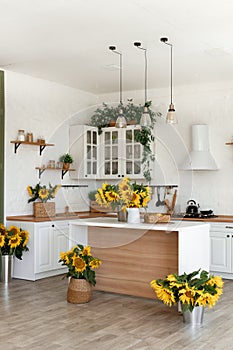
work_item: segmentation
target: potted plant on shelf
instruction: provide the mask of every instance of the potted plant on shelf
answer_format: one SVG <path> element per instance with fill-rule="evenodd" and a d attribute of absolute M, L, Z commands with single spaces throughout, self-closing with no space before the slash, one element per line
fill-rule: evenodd
<path fill-rule="evenodd" d="M 91 255 L 91 250 L 89 246 L 85 246 L 78 244 L 69 251 L 60 253 L 60 261 L 64 267 L 65 264 L 68 268 L 68 271 L 65 277 L 71 277 L 70 280 L 67 293 L 67 301 L 71 303 L 85 303 L 91 300 L 92 294 L 92 286 L 96 285 L 95 273 L 94 269 L 98 268 L 102 262 L 101 260 Z"/>
<path fill-rule="evenodd" d="M 70 164 L 74 163 L 73 162 L 73 159 L 71 155 L 69 153 L 65 153 L 67 154 L 62 155 L 59 160 L 63 163 L 63 168 L 64 170 L 68 170 L 70 166 Z"/>
<path fill-rule="evenodd" d="M 33 202 L 33 206 L 34 216 L 37 217 L 54 217 L 55 215 L 55 203 L 53 202 L 48 202 L 49 200 L 54 199 L 57 193 L 61 186 L 62 185 L 58 185 L 52 186 L 49 182 L 49 184 L 48 188 L 46 185 L 42 185 L 39 183 L 33 188 L 32 186 L 28 186 L 27 188 L 29 196 L 31 197 L 28 201 L 28 203 Z M 35 201 L 38 200 L 38 202 Z"/>
<path fill-rule="evenodd" d="M 179 302 L 181 303 L 181 307 L 183 314 L 183 318 L 184 322 L 196 324 L 202 324 L 204 307 L 208 306 L 210 309 L 214 306 L 222 293 L 223 284 L 222 277 L 211 275 L 206 271 L 200 269 L 189 274 L 185 273 L 181 275 L 171 274 L 164 279 L 152 280 L 150 284 L 160 300 L 161 300 L 167 305 L 171 306 Z"/>
<path fill-rule="evenodd" d="M 0 224 L 0 258 L 1 256 L 0 263 L 0 280 L 7 283 L 11 281 L 13 264 L 13 256 L 15 256 L 22 261 L 22 257 L 23 251 L 28 251 L 27 242 L 28 244 L 29 235 L 28 231 L 22 229 L 18 227 L 13 225 L 7 228 L 2 224 Z M 6 269 L 8 266 L 8 272 Z"/>
<path fill-rule="evenodd" d="M 96 202 L 100 205 L 106 207 L 111 206 L 114 210 L 118 205 L 118 221 L 126 221 L 126 215 L 122 215 L 127 211 L 128 215 L 128 222 L 136 223 L 140 223 L 140 215 L 139 208 L 146 207 L 151 199 L 151 191 L 150 187 L 143 184 L 138 184 L 135 182 L 131 182 L 129 178 L 125 178 L 117 185 L 113 185 L 105 183 L 97 191 L 96 196 L 95 194 Z"/>

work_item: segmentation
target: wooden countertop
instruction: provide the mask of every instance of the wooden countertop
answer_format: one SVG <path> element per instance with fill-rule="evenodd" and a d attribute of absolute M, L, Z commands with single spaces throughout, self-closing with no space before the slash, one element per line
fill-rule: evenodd
<path fill-rule="evenodd" d="M 177 216 L 173 215 L 175 216 L 172 216 L 172 220 L 176 220 L 193 221 L 205 222 L 212 223 L 220 223 L 222 222 L 233 223 L 233 215 L 218 215 L 217 217 L 209 218 L 186 218 Z"/>
<path fill-rule="evenodd" d="M 116 217 L 116 214 L 112 213 L 96 213 L 87 211 L 85 212 L 77 212 L 68 214 L 62 213 L 57 213 L 55 217 L 43 218 L 37 218 L 32 215 L 27 215 L 7 216 L 6 219 L 8 221 L 15 221 L 34 222 L 43 222 L 52 221 L 71 220 L 84 219 L 88 218 L 103 217 L 107 216 L 110 217 Z"/>
<path fill-rule="evenodd" d="M 116 217 L 116 214 L 112 213 L 98 213 L 86 211 L 84 212 L 77 212 L 67 215 L 63 213 L 58 213 L 55 217 L 47 218 L 36 218 L 32 215 L 28 215 L 8 216 L 5 220 L 12 221 L 16 221 L 35 222 L 58 221 L 65 220 L 69 220 L 82 219 L 100 217 Z M 184 218 L 181 216 L 177 216 L 173 215 L 171 219 L 174 220 L 195 221 L 213 223 L 219 223 L 224 222 L 229 223 L 233 223 L 233 215 L 218 215 L 217 217 L 211 218 Z"/>

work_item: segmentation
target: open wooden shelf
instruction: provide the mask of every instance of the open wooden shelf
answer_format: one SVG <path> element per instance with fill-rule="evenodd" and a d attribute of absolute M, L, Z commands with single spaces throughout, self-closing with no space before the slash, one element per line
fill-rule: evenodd
<path fill-rule="evenodd" d="M 54 144 L 45 143 L 37 142 L 30 142 L 26 141 L 12 140 L 14 141 L 10 141 L 13 145 L 14 143 L 14 153 L 17 153 L 17 150 L 20 145 L 23 144 L 35 146 L 39 146 L 40 148 L 40 155 L 41 155 L 45 147 L 50 146 L 54 146 Z"/>
<path fill-rule="evenodd" d="M 65 174 L 68 172 L 77 170 L 75 169 L 70 169 L 66 170 L 61 168 L 57 168 L 43 167 L 36 167 L 35 169 L 39 170 L 39 178 L 41 178 L 41 176 L 45 170 L 60 171 L 62 172 L 62 174 L 61 178 L 63 179 Z"/>

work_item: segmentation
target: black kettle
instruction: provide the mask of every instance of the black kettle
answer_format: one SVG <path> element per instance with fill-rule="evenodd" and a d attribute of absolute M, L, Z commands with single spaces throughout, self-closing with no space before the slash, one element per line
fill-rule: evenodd
<path fill-rule="evenodd" d="M 198 204 L 193 200 L 189 200 L 187 203 L 188 205 L 186 209 L 186 214 L 197 214 L 198 212 L 199 204 Z"/>

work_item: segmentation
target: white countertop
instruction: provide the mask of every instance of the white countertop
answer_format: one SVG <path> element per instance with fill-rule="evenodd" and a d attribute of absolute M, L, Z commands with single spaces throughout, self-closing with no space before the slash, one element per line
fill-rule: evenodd
<path fill-rule="evenodd" d="M 107 217 L 99 217 L 97 218 L 93 218 L 73 220 L 69 222 L 70 225 L 85 226 L 111 227 L 119 228 L 123 228 L 149 230 L 154 230 L 175 231 L 179 231 L 185 229 L 203 226 L 209 226 L 209 223 L 203 222 L 177 221 L 170 221 L 169 223 L 153 224 L 146 223 L 142 222 L 139 224 L 131 224 L 124 222 L 120 222 L 117 218 Z"/>

